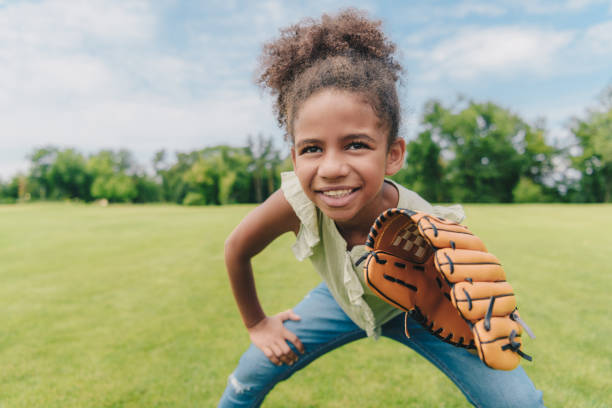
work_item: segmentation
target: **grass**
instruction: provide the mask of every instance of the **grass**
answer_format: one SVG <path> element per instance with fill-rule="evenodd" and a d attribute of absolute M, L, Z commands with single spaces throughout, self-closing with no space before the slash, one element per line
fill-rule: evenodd
<path fill-rule="evenodd" d="M 223 263 L 223 240 L 252 206 L 203 207 L 157 206 L 111 206 L 107 208 L 76 204 L 0 205 L 0 407 L 214 407 L 248 340 L 231 295 Z M 610 232 L 612 228 L 612 205 L 469 205 L 467 223 L 502 261 L 518 296 L 521 313 L 539 337 L 526 342 L 526 351 L 536 359 L 523 365 L 550 407 L 612 407 L 612 354 Z M 417 355 L 385 339 L 375 342 L 365 339 L 328 354 L 274 389 L 266 400 L 265 407 L 333 407 L 356 406 L 420 407 L 427 406 L 464 407 L 468 404 L 451 382 Z M 307 262 L 296 262 L 289 248 L 294 238 L 288 234 L 280 238 L 254 260 L 258 288 L 265 310 L 272 313 L 294 306 L 320 279 Z"/>

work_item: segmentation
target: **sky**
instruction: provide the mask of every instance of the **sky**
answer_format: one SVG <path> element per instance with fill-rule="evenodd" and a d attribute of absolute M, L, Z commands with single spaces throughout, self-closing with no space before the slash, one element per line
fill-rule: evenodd
<path fill-rule="evenodd" d="M 280 29 L 307 17 L 316 18 L 349 6 L 366 10 L 371 17 L 381 20 L 388 36 L 397 44 L 405 73 L 400 92 L 404 119 L 401 132 L 408 140 L 418 132 L 421 112 L 425 102 L 434 98 L 450 105 L 461 96 L 477 102 L 492 101 L 516 113 L 529 122 L 545 119 L 549 142 L 562 144 L 571 139 L 567 127 L 571 117 L 583 117 L 588 109 L 596 106 L 603 90 L 612 84 L 612 0 L 404 1 L 288 1 L 274 0 L 252 1 L 88 0 L 22 1 L 0 0 L 0 178 L 5 179 L 28 169 L 28 155 L 36 148 L 50 145 L 75 148 L 86 155 L 104 149 L 130 149 L 141 164 L 147 165 L 157 150 L 166 149 L 169 153 L 189 151 L 219 144 L 245 145 L 248 135 L 262 134 L 276 138 L 279 147 L 286 146 L 272 111 L 272 98 L 254 84 L 254 74 L 263 43 L 274 38 Z"/>

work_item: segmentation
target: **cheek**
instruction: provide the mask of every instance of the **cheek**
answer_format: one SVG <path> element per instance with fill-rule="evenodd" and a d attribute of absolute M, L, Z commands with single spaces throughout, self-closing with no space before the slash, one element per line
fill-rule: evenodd
<path fill-rule="evenodd" d="M 309 183 L 311 178 L 312 178 L 313 172 L 312 166 L 306 161 L 301 160 L 298 158 L 294 164 L 294 171 L 302 187 L 306 187 Z"/>

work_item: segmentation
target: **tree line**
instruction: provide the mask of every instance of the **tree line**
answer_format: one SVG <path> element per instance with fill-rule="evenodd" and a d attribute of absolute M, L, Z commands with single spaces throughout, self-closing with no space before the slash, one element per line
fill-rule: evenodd
<path fill-rule="evenodd" d="M 509 110 L 490 102 L 480 103 L 463 99 L 449 106 L 433 99 L 426 104 L 421 121 L 421 132 L 407 144 L 407 159 L 403 169 L 392 178 L 433 202 L 612 202 L 612 86 L 603 95 L 600 106 L 587 112 L 583 118 L 573 118 L 567 126 L 573 140 L 563 146 L 553 146 L 547 142 L 545 125 L 542 121 L 531 124 Z M 179 151 L 172 159 L 164 149 L 154 154 L 149 171 L 145 170 L 128 150 L 102 150 L 94 154 L 86 155 L 72 148 L 45 147 L 36 149 L 28 156 L 30 167 L 27 173 L 17 174 L 6 182 L 0 181 L 0 203 L 40 200 L 70 200 L 144 203 L 149 202 L 169 202 L 190 205 L 214 205 L 261 202 L 280 186 L 280 172 L 292 169 L 290 157 L 276 146 L 272 138 L 260 136 L 247 138 L 247 145 L 243 147 L 221 145 L 185 153 Z"/>

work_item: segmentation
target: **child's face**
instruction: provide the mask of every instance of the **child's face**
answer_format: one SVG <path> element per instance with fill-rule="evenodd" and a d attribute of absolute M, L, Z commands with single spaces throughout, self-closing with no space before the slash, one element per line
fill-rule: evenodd
<path fill-rule="evenodd" d="M 293 132 L 294 144 L 292 151 L 294 169 L 304 191 L 311 201 L 327 215 L 337 222 L 356 223 L 361 220 L 370 223 L 383 210 L 382 189 L 385 176 L 393 174 L 402 168 L 405 144 L 403 139 L 398 139 L 388 146 L 387 129 L 380 125 L 380 120 L 370 105 L 359 94 L 333 89 L 318 92 L 309 97 L 300 108 L 294 121 Z"/>

